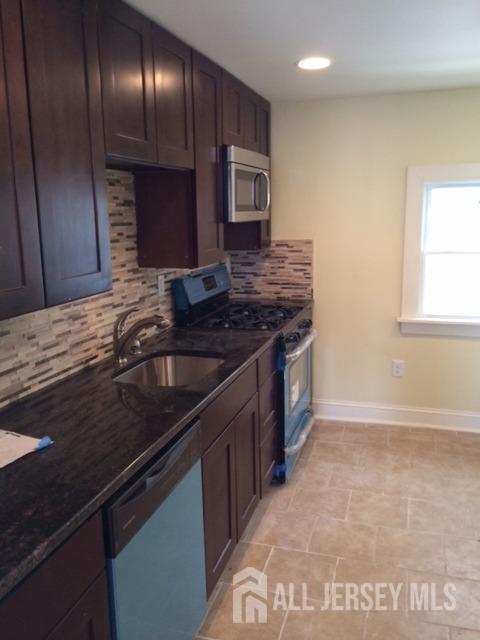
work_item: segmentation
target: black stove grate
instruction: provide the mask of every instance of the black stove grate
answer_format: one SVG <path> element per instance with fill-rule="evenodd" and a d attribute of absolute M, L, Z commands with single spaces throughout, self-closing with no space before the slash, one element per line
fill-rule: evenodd
<path fill-rule="evenodd" d="M 273 331 L 277 330 L 283 327 L 289 319 L 293 318 L 301 309 L 301 307 L 284 305 L 280 303 L 276 304 L 242 303 L 233 302 L 215 312 L 196 326 L 214 329 L 239 329 Z"/>

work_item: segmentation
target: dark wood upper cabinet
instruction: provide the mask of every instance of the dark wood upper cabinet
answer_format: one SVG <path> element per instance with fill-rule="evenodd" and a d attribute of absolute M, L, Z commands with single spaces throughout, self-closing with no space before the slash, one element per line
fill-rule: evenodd
<path fill-rule="evenodd" d="M 218 262 L 223 259 L 222 188 L 221 155 L 222 131 L 222 78 L 221 69 L 212 62 L 194 51 L 193 58 L 193 84 L 195 147 L 195 190 L 196 212 L 197 256 L 198 267 Z"/>
<path fill-rule="evenodd" d="M 205 546 L 207 598 L 212 593 L 213 589 L 228 561 L 237 541 L 235 467 L 235 427 L 233 422 L 205 453 L 202 459 L 202 471 L 204 514 Z"/>
<path fill-rule="evenodd" d="M 258 251 L 271 245 L 271 225 L 270 220 L 257 222 L 229 223 L 225 224 L 224 233 L 224 244 L 226 250 L 253 250 Z"/>
<path fill-rule="evenodd" d="M 0 225 L 0 319 L 11 317 L 44 307 L 43 278 L 31 148 L 27 96 L 25 80 L 20 6 L 17 0 L 2 0 L 0 7 L 0 197 L 1 204 Z"/>
<path fill-rule="evenodd" d="M 257 96 L 251 91 L 245 88 L 242 93 L 243 144 L 244 147 L 250 150 L 258 152 L 260 147 L 259 138 L 260 131 L 259 122 L 259 112 Z"/>
<path fill-rule="evenodd" d="M 237 524 L 237 540 L 241 537 L 260 499 L 260 485 L 259 474 L 260 470 L 259 451 L 259 425 L 258 394 L 255 394 L 233 421 L 235 433 L 236 498 Z"/>
<path fill-rule="evenodd" d="M 96 31 L 95 2 L 76 0 L 22 0 L 22 7 L 34 159 L 43 254 L 44 275 L 47 307 L 105 291 L 111 287 L 109 232 L 106 198 L 103 137 L 100 94 L 100 80 Z"/>
<path fill-rule="evenodd" d="M 194 164 L 192 97 L 192 79 L 191 48 L 158 26 L 153 25 L 153 47 L 156 113 L 158 152 L 158 162 L 162 165 L 184 168 L 193 168 Z"/>
<path fill-rule="evenodd" d="M 221 157 L 221 70 L 212 62 L 193 51 L 193 115 L 195 139 L 195 148 L 194 152 L 195 170 L 142 169 L 136 172 L 135 182 L 137 215 L 137 237 L 139 266 L 165 268 L 163 267 L 194 268 L 216 263 L 223 259 L 222 189 Z"/>
<path fill-rule="evenodd" d="M 223 140 L 224 144 L 239 146 L 269 156 L 269 134 L 270 106 L 268 102 L 227 72 L 223 70 L 222 79 L 223 119 Z"/>
<path fill-rule="evenodd" d="M 262 98 L 258 97 L 257 107 L 259 132 L 258 137 L 259 146 L 258 150 L 261 154 L 269 156 L 270 154 L 270 106 L 269 102 Z"/>
<path fill-rule="evenodd" d="M 222 76 L 222 97 L 223 119 L 223 144 L 232 145 L 244 147 L 244 119 L 242 113 L 242 107 L 244 87 L 236 78 L 224 70 Z"/>
<path fill-rule="evenodd" d="M 153 268 L 167 268 L 171 267 L 191 269 L 197 266 L 195 207 L 194 196 L 194 176 L 192 171 L 185 171 L 161 169 L 136 171 L 135 178 L 135 193 L 137 220 L 137 235 L 138 263 L 140 267 Z"/>
<path fill-rule="evenodd" d="M 103 105 L 106 149 L 108 156 L 155 163 L 157 159 L 157 141 L 156 136 L 152 36 L 152 24 L 147 18 L 119 0 L 102 0 L 100 6 L 100 27 L 99 38 L 101 50 L 101 60 Z"/>

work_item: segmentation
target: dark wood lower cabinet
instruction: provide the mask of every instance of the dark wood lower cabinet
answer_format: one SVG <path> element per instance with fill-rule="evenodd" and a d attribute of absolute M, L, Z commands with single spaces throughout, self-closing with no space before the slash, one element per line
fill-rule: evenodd
<path fill-rule="evenodd" d="M 236 544 L 237 536 L 236 515 L 235 480 L 235 431 L 234 424 L 232 423 L 205 453 L 202 460 L 205 547 L 207 597 L 211 594 Z"/>
<path fill-rule="evenodd" d="M 203 485 L 207 596 L 209 596 L 226 565 L 237 542 L 243 533 L 260 499 L 260 464 L 258 402 L 258 394 L 255 393 L 203 455 L 202 463 Z M 217 413 L 208 414 L 208 409 L 202 416 L 202 428 L 206 434 L 212 429 L 208 422 L 209 416 L 217 422 L 219 418 Z"/>
<path fill-rule="evenodd" d="M 264 496 L 272 480 L 277 457 L 278 431 L 278 390 L 279 382 L 276 367 L 276 351 L 274 348 L 264 353 L 258 361 L 259 381 L 260 385 L 259 394 L 260 470 L 261 482 L 261 495 Z"/>
<path fill-rule="evenodd" d="M 275 422 L 268 433 L 264 437 L 260 446 L 260 471 L 261 493 L 261 497 L 265 496 L 269 487 L 272 483 L 273 476 L 277 458 L 278 436 L 278 424 Z"/>
<path fill-rule="evenodd" d="M 98 513 L 83 525 L 10 594 L 0 601 L 0 639 L 5 640 L 75 640 L 104 640 L 109 638 L 109 634 L 98 635 L 105 626 L 101 621 L 108 611 L 108 601 L 105 583 L 101 581 L 95 588 L 93 594 L 87 597 L 90 588 L 97 583 L 99 576 L 104 576 L 105 558 L 102 518 Z M 97 635 L 86 635 L 86 631 L 91 627 L 96 631 Z M 58 632 L 59 625 L 64 624 L 63 635 Z M 89 613 L 84 616 L 77 609 L 77 604 L 82 611 Z M 87 618 L 91 619 L 95 618 L 95 622 L 86 623 Z"/>
<path fill-rule="evenodd" d="M 74 607 L 48 636 L 45 640 L 111 640 L 109 616 L 107 582 L 106 576 L 104 572 L 92 585 Z"/>
<path fill-rule="evenodd" d="M 236 482 L 237 540 L 241 537 L 260 499 L 259 464 L 259 429 L 258 394 L 255 394 L 233 421 L 235 436 Z"/>

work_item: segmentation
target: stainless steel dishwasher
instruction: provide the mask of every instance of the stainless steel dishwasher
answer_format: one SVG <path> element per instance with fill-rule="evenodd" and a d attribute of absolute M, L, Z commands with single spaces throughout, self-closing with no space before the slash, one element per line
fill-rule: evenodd
<path fill-rule="evenodd" d="M 108 566 L 113 632 L 115 640 L 192 640 L 206 610 L 206 601 L 201 464 L 200 422 L 196 421 L 185 430 L 168 449 L 162 452 L 153 463 L 109 504 L 106 511 L 108 539 Z"/>

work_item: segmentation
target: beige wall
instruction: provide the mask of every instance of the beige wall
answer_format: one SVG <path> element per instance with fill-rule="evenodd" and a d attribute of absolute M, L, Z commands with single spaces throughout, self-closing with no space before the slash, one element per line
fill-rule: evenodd
<path fill-rule="evenodd" d="M 480 162 L 480 88 L 464 90 L 429 92 L 277 104 L 273 105 L 273 237 L 294 239 L 313 238 L 315 243 L 314 290 L 316 305 L 315 318 L 320 337 L 316 345 L 314 397 L 319 399 L 480 412 L 480 339 L 444 337 L 407 337 L 400 334 L 396 320 L 400 311 L 406 166 L 410 164 Z M 406 373 L 403 379 L 391 378 L 390 366 L 394 357 L 406 360 Z"/>

